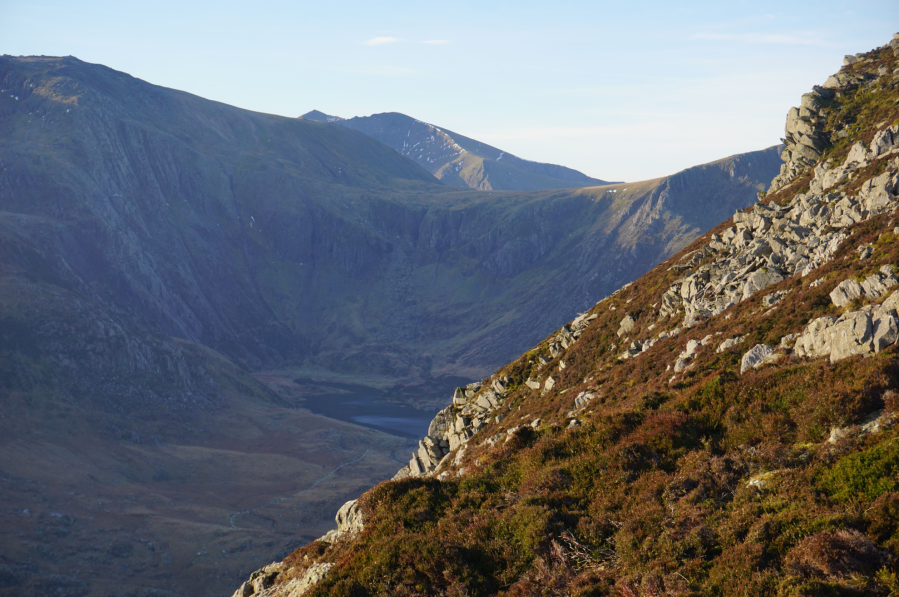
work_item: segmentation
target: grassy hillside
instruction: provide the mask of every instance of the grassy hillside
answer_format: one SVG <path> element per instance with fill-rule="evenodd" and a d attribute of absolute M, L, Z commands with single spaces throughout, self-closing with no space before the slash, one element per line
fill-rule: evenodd
<path fill-rule="evenodd" d="M 609 595 L 626 596 L 689 595 L 895 595 L 899 590 L 899 362 L 896 306 L 899 302 L 899 218 L 899 39 L 862 56 L 836 74 L 838 81 L 803 98 L 802 122 L 817 129 L 791 138 L 779 187 L 759 204 L 716 227 L 666 262 L 604 300 L 469 391 L 460 389 L 420 450 L 437 451 L 439 463 L 427 473 L 383 483 L 364 493 L 335 536 L 311 543 L 251 579 L 241 594 L 283 595 L 302 585 L 315 585 L 308 595 Z M 440 456 L 439 439 L 450 439 L 449 454 Z"/>

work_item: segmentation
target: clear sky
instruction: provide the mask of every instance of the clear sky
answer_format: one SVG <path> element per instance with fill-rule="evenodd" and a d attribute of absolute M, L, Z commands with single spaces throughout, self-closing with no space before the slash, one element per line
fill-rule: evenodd
<path fill-rule="evenodd" d="M 333 0 L 329 2 L 197 0 L 144 2 L 47 0 L 30 2 L 0 0 L 0 53 L 15 55 L 70 55 L 121 70 L 147 81 L 256 111 L 295 117 L 314 108 L 343 117 L 397 111 L 494 145 L 526 159 L 564 164 L 599 178 L 632 181 L 666 175 L 699 163 L 779 143 L 788 107 L 841 66 L 843 54 L 865 51 L 887 43 L 899 29 L 899 0 L 869 0 L 654 2 L 455 0 L 450 2 Z"/>

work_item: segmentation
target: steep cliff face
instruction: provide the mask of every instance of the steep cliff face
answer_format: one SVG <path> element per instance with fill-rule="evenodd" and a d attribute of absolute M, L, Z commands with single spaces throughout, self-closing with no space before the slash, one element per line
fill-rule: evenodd
<path fill-rule="evenodd" d="M 764 200 L 714 228 L 671 259 L 607 297 L 483 381 L 458 389 L 396 479 L 378 485 L 339 510 L 338 529 L 303 547 L 243 585 L 237 595 L 548 595 L 890 595 L 899 590 L 899 452 L 899 276 L 899 33 L 890 44 L 848 59 L 825 101 L 804 108 L 817 126 L 815 156 L 795 159 L 801 139 L 788 136 L 787 165 Z M 788 115 L 787 132 L 796 129 L 796 108 Z"/>
<path fill-rule="evenodd" d="M 525 160 L 486 144 L 399 113 L 385 113 L 347 119 L 327 115 L 315 110 L 300 118 L 335 123 L 367 134 L 416 162 L 447 185 L 487 191 L 515 190 L 522 191 L 574 188 L 610 184 L 605 181 L 589 177 L 578 171 L 562 166 Z"/>

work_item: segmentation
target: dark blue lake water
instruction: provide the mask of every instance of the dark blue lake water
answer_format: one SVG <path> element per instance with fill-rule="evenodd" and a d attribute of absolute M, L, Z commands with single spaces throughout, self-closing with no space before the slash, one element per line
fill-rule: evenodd
<path fill-rule="evenodd" d="M 437 411 L 433 409 L 429 411 L 418 409 L 411 406 L 389 402 L 384 399 L 385 393 L 381 390 L 359 385 L 317 381 L 301 378 L 294 381 L 299 384 L 335 389 L 334 393 L 323 393 L 305 397 L 302 405 L 314 413 L 335 419 L 354 423 L 403 437 L 420 438 L 426 435 L 430 423 Z"/>

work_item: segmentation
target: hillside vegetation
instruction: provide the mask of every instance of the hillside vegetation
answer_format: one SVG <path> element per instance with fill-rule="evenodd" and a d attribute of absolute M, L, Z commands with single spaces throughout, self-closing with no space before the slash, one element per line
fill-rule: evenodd
<path fill-rule="evenodd" d="M 337 530 L 252 576 L 237 595 L 410 595 L 744 596 L 899 595 L 899 281 L 899 41 L 854 57 L 822 87 L 816 87 L 788 117 L 784 168 L 765 199 L 728 220 L 649 273 L 605 299 L 486 380 L 458 390 L 451 405 L 439 414 L 408 468 L 340 509 Z"/>

